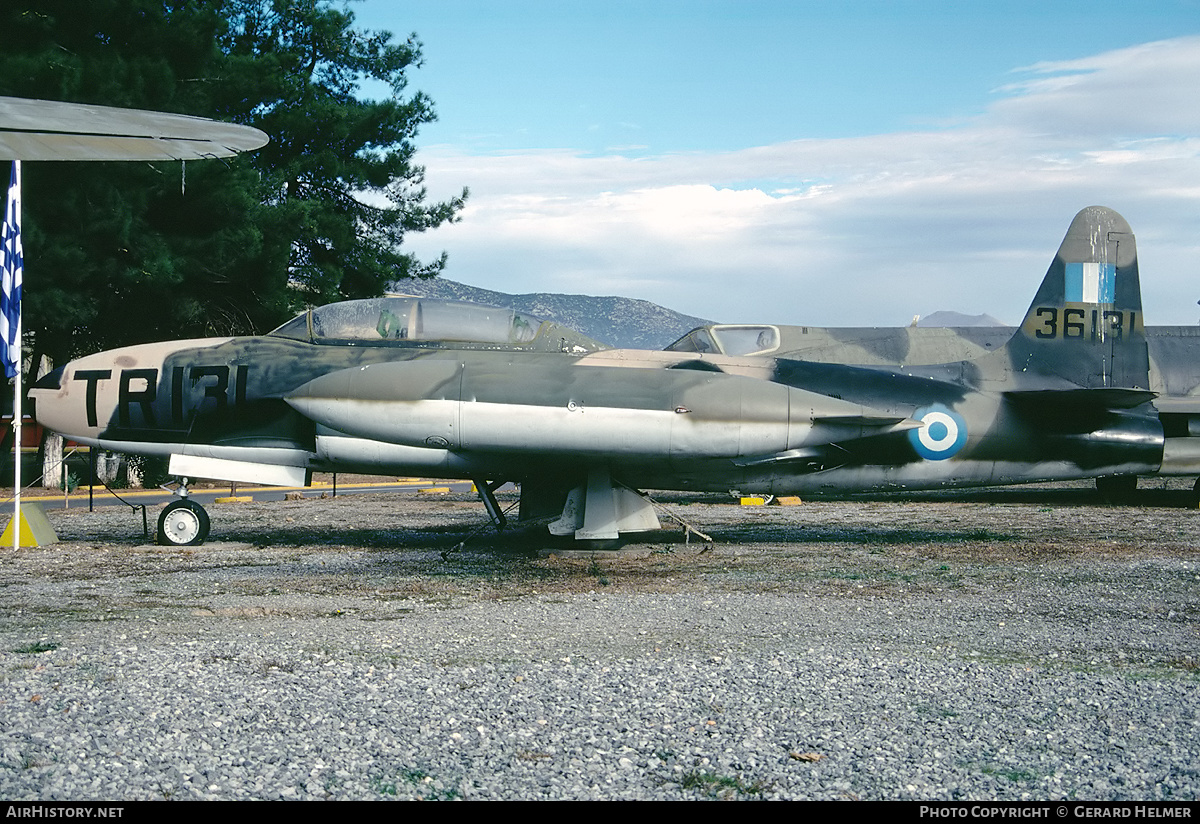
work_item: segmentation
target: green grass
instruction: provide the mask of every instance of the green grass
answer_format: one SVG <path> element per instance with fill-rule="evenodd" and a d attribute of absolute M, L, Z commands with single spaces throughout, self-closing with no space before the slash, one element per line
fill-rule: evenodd
<path fill-rule="evenodd" d="M 1014 783 L 1021 783 L 1035 780 L 1037 776 L 1033 773 L 1027 770 L 1019 768 L 1006 768 L 993 765 L 983 765 L 980 770 L 987 775 L 996 775 L 1001 776 Z"/>
<path fill-rule="evenodd" d="M 698 790 L 713 798 L 727 798 L 736 795 L 760 795 L 770 789 L 770 785 L 759 780 L 747 785 L 740 776 L 729 776 L 698 770 L 693 770 L 685 773 L 677 780 L 683 790 Z"/>
<path fill-rule="evenodd" d="M 456 788 L 438 788 L 434 783 L 434 779 L 422 770 L 407 767 L 400 770 L 396 778 L 373 777 L 370 781 L 371 788 L 381 795 L 396 797 L 402 794 L 414 793 L 422 800 L 457 800 L 461 796 Z"/>

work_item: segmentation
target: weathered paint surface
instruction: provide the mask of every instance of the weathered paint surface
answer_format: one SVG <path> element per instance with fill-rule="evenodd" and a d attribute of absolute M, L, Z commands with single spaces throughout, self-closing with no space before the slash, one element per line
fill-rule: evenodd
<path fill-rule="evenodd" d="M 314 310 L 266 336 L 144 345 L 80 358 L 39 383 L 32 392 L 42 424 L 82 441 L 129 453 L 176 454 L 322 469 L 519 481 L 531 496 L 563 499 L 571 488 L 622 487 L 792 493 L 815 489 L 923 488 L 1158 472 L 1172 420 L 1151 402 L 1164 385 L 1194 391 L 1200 370 L 1163 367 L 1187 348 L 1178 337 L 1147 338 L 1142 314 L 1136 248 L 1130 227 L 1113 211 L 1093 206 L 1076 216 L 1020 327 L 1006 337 L 944 330 L 816 330 L 800 327 L 714 327 L 695 331 L 669 351 L 607 350 L 564 328 L 490 309 L 430 301 L 352 302 Z M 1165 344 L 1152 361 L 1150 339 Z"/>
<path fill-rule="evenodd" d="M 799 380 L 800 363 L 847 364 L 907 372 L 943 364 L 987 363 L 986 355 L 1008 349 L 1015 333 L 1022 334 L 1024 356 L 1008 367 L 1020 367 L 1014 383 L 1021 384 L 1030 356 L 1034 375 L 1056 374 L 1079 386 L 1122 386 L 1148 389 L 1154 396 L 1144 418 L 1156 415 L 1166 440 L 1164 447 L 1166 456 L 1158 470 L 1139 474 L 1200 474 L 1200 327 L 1144 327 L 1139 300 L 1128 291 L 1137 283 L 1124 274 L 1130 258 L 1122 257 L 1120 276 L 1111 278 L 1113 304 L 1090 306 L 1048 290 L 1058 282 L 1068 282 L 1066 261 L 1073 253 L 1068 248 L 1061 271 L 1054 265 L 1020 329 L 997 327 L 931 328 L 826 328 L 791 326 L 714 325 L 693 330 L 668 349 L 682 352 L 709 351 L 719 353 L 755 346 L 760 341 L 769 345 L 746 354 L 746 360 L 770 361 L 773 366 L 758 373 L 766 378 L 788 382 Z M 1029 342 L 1069 338 L 1076 347 L 1048 355 L 1030 353 Z M 1131 235 L 1125 226 L 1116 225 L 1106 232 L 1136 258 Z M 1096 416 L 1097 410 L 1062 409 L 1082 428 L 1090 425 L 1087 415 Z M 1101 357 L 1093 360 L 1086 374 L 1074 365 L 1088 360 L 1086 349 L 1100 344 Z M 1046 431 L 1063 426 L 1061 420 L 1037 421 L 1035 443 Z M 1141 351 L 1144 338 L 1145 364 Z M 1124 291 L 1116 294 L 1118 283 Z"/>

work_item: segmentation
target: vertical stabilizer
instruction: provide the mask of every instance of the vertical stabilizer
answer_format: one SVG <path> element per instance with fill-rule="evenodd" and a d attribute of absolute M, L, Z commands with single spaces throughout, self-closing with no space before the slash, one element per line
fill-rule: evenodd
<path fill-rule="evenodd" d="M 1017 382 L 1023 388 L 1126 388 L 1147 389 L 1149 361 L 1145 337 L 1135 239 L 1130 226 L 1116 211 L 1094 205 L 1077 213 L 1020 327 L 1006 347 Z"/>

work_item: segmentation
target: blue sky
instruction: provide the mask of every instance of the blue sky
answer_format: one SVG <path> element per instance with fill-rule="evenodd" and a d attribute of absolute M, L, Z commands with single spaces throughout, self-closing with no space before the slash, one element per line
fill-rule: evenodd
<path fill-rule="evenodd" d="M 829 325 L 898 325 L 941 308 L 1019 320 L 1075 212 L 1093 203 L 1114 207 L 1128 219 L 1138 237 L 1148 323 L 1195 323 L 1200 319 L 1197 220 L 1200 215 L 1200 1 L 1004 3 L 896 2 L 525 2 L 363 0 L 350 4 L 360 26 L 420 38 L 426 63 L 410 75 L 410 86 L 433 97 L 439 116 L 416 139 L 432 196 L 472 189 L 462 222 L 412 239 L 409 248 L 427 257 L 449 251 L 448 278 L 508 292 L 555 291 L 629 295 L 712 319 Z"/>

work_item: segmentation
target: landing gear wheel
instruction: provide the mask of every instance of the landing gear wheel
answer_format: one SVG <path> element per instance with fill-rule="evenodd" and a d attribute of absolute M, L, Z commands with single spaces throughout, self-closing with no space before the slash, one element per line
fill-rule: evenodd
<path fill-rule="evenodd" d="M 1128 503 L 1132 501 L 1137 488 L 1137 475 L 1118 475 L 1116 476 L 1105 476 L 1096 478 L 1096 488 L 1102 498 L 1109 503 Z"/>
<path fill-rule="evenodd" d="M 208 536 L 210 528 L 210 518 L 203 507 L 187 499 L 181 499 L 172 502 L 165 507 L 159 517 L 157 539 L 158 545 L 171 546 L 194 546 L 202 544 Z"/>

